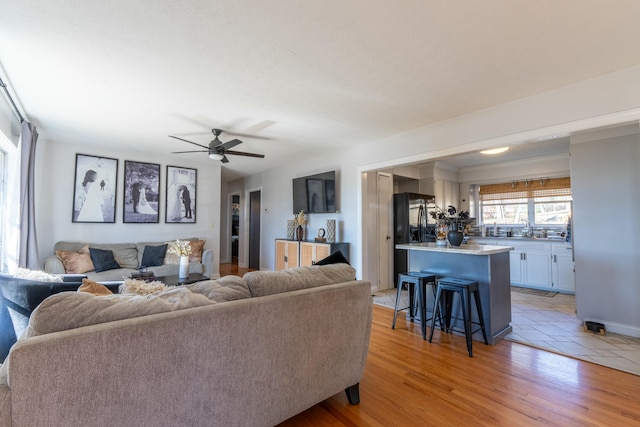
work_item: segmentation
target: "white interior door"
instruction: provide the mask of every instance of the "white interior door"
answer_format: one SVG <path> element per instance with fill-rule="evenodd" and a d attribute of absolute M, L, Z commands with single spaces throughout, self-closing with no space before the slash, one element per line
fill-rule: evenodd
<path fill-rule="evenodd" d="M 393 280 L 392 276 L 393 272 L 393 241 L 392 236 L 393 220 L 392 216 L 393 210 L 393 184 L 392 175 L 378 172 L 377 175 L 377 181 L 378 195 L 377 199 L 378 251 L 378 291 L 384 290 L 393 287 Z"/>

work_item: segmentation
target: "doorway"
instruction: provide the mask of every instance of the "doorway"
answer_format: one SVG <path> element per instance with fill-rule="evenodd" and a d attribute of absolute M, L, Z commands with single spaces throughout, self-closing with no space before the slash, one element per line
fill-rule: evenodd
<path fill-rule="evenodd" d="M 231 197 L 230 215 L 231 217 L 230 226 L 231 240 L 230 245 L 231 243 L 231 263 L 236 265 L 238 264 L 239 250 L 240 222 L 239 223 L 240 203 L 240 194 L 232 194 Z"/>
<path fill-rule="evenodd" d="M 249 259 L 248 266 L 253 269 L 260 270 L 260 257 L 261 235 L 261 190 L 249 192 L 249 240 L 248 238 L 249 246 Z"/>

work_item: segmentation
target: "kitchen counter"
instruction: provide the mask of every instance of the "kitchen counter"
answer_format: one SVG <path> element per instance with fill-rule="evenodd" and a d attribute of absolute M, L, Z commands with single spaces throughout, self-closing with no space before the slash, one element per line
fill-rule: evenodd
<path fill-rule="evenodd" d="M 396 245 L 396 249 L 414 250 L 423 251 L 453 253 L 473 255 L 488 255 L 509 252 L 515 248 L 508 246 L 482 245 L 467 244 L 456 247 L 454 246 L 436 246 L 437 243 L 429 242 L 427 243 L 414 243 L 400 244 Z"/>
<path fill-rule="evenodd" d="M 428 271 L 440 276 L 446 276 L 477 281 L 479 285 L 479 290 L 487 336 L 489 344 L 495 344 L 512 330 L 511 323 L 510 260 L 509 253 L 513 248 L 509 246 L 479 245 L 468 244 L 457 247 L 450 247 L 438 246 L 434 243 L 410 243 L 395 245 L 396 249 L 405 249 L 407 254 L 408 271 Z M 434 297 L 431 292 L 427 292 L 427 306 L 431 308 L 434 303 Z M 474 340 L 483 341 L 481 333 L 477 331 L 473 336 Z M 473 321 L 477 321 L 476 309 L 472 308 Z M 463 327 L 460 320 L 457 327 Z M 458 304 L 456 299 L 454 307 Z"/>

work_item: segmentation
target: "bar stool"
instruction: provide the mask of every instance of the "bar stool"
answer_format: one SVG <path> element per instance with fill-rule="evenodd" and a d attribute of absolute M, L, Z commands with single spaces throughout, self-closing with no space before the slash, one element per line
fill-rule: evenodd
<path fill-rule="evenodd" d="M 479 286 L 477 281 L 468 280 L 449 277 L 442 277 L 437 282 L 437 289 L 429 338 L 431 343 L 435 326 L 435 318 L 440 313 L 441 299 L 445 299 L 445 322 L 446 333 L 453 329 L 451 326 L 451 316 L 453 297 L 453 293 L 459 293 L 461 302 L 465 337 L 469 356 L 472 357 L 472 335 L 479 330 L 482 332 L 484 343 L 488 344 L 479 291 Z M 471 318 L 471 300 L 470 298 L 473 293 L 479 322 L 473 322 Z M 476 331 L 472 331 L 473 323 L 480 326 Z"/>
<path fill-rule="evenodd" d="M 423 338 L 426 339 L 426 323 L 428 319 L 426 319 L 426 287 L 427 283 L 432 283 L 435 287 L 435 275 L 418 272 L 407 272 L 398 275 L 397 292 L 392 329 L 395 329 L 395 325 L 398 312 L 408 310 L 409 316 L 412 321 L 416 318 L 416 308 L 420 315 L 421 329 L 423 333 Z M 409 295 L 409 306 L 403 308 L 399 308 L 402 288 L 406 282 Z"/>

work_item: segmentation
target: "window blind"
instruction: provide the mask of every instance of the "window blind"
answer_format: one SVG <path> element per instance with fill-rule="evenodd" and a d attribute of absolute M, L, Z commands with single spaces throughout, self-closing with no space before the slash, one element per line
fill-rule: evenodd
<path fill-rule="evenodd" d="M 548 197 L 561 196 L 571 196 L 570 177 L 563 178 L 556 178 L 541 180 L 536 180 L 502 183 L 497 184 L 481 185 L 479 191 L 481 201 L 515 199 Z"/>

